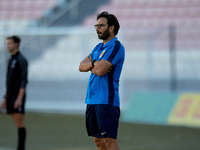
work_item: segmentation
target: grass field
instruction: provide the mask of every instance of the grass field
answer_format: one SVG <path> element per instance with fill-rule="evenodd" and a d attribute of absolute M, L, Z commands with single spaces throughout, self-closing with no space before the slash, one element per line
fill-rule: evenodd
<path fill-rule="evenodd" d="M 92 138 L 87 136 L 85 127 L 84 116 L 80 115 L 51 114 L 49 113 L 35 113 L 27 112 L 25 120 L 27 128 L 27 145 L 26 143 L 27 150 L 95 150 L 97 149 L 93 142 Z M 196 128 L 173 127 L 167 126 L 142 125 L 140 124 L 132 124 L 120 122 L 118 137 L 118 143 L 121 150 L 200 150 L 200 129 Z M 14 150 L 17 144 L 17 131 L 12 120 L 10 116 L 0 112 L 0 150 Z"/>

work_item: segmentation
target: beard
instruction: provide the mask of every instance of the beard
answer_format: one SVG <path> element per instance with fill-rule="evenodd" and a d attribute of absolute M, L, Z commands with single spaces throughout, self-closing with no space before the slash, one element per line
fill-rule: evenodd
<path fill-rule="evenodd" d="M 109 28 L 107 28 L 107 30 L 102 33 L 101 32 L 97 32 L 98 34 L 98 38 L 104 40 L 108 39 L 109 35 L 110 37 Z M 100 34 L 102 35 L 99 35 Z"/>

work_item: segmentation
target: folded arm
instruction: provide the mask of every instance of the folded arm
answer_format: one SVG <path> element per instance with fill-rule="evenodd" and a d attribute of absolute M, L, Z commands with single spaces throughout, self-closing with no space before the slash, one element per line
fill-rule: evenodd
<path fill-rule="evenodd" d="M 89 57 L 85 57 L 85 59 L 84 60 L 80 62 L 79 69 L 80 72 L 86 72 L 90 70 L 93 74 L 100 76 L 103 76 L 104 75 L 111 70 L 112 66 L 112 63 L 106 60 L 103 60 L 103 59 L 100 61 L 95 61 L 93 65 L 92 64 L 92 57 L 89 53 Z"/>
<path fill-rule="evenodd" d="M 84 60 L 80 62 L 79 69 L 80 72 L 86 72 L 92 69 L 93 67 L 91 61 L 92 61 L 92 57 L 89 53 L 89 58 L 87 57 L 86 56 Z"/>
<path fill-rule="evenodd" d="M 95 61 L 94 66 L 91 70 L 92 73 L 99 76 L 103 76 L 104 75 L 108 72 L 109 72 L 112 67 L 112 63 L 106 60 L 102 60 L 100 61 Z"/>

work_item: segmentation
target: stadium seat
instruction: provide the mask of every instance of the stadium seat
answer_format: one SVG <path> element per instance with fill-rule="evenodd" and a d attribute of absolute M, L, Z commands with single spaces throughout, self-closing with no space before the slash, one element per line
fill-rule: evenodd
<path fill-rule="evenodd" d="M 42 0 L 37 0 L 31 1 L 33 0 L 17 0 L 13 1 L 1 0 L 0 3 L 0 20 L 34 20 L 40 18 L 43 14 L 44 10 L 50 8 L 56 4 L 56 0 L 48 0 L 48 4 L 46 1 Z"/>

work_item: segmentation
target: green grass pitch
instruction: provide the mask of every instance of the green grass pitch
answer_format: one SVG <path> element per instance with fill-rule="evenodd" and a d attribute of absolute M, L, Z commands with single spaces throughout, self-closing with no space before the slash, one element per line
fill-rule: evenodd
<path fill-rule="evenodd" d="M 36 113 L 28 112 L 26 115 L 25 121 L 27 129 L 27 139 L 26 146 L 27 150 L 97 150 L 92 138 L 87 136 L 85 125 L 85 119 L 83 115 L 51 114 L 53 113 Z M 173 127 L 171 126 L 161 126 L 149 125 L 133 124 L 120 122 L 119 128 L 118 137 L 117 141 L 121 150 L 200 150 L 200 129 L 198 128 Z M 0 150 L 14 150 L 17 144 L 17 130 L 14 125 L 14 123 L 10 116 L 0 112 Z"/>

